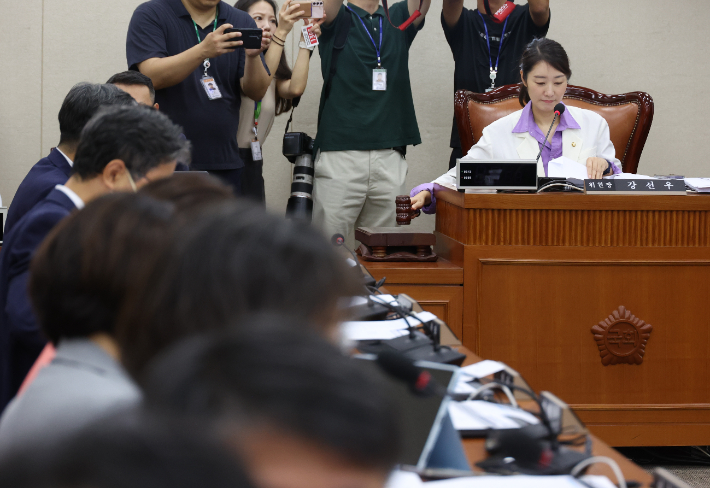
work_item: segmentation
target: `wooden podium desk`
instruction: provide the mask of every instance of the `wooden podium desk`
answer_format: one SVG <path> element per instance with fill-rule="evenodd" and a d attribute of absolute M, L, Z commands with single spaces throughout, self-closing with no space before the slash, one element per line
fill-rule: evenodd
<path fill-rule="evenodd" d="M 571 405 L 593 433 L 612 446 L 665 445 L 710 445 L 710 310 L 705 310 L 710 303 L 710 195 L 666 196 L 558 194 L 464 194 L 450 190 L 437 191 L 436 251 L 446 265 L 463 269 L 462 343 L 479 356 L 503 361 L 521 373 L 536 391 L 549 390 Z M 409 267 L 411 286 L 422 286 L 427 270 Z M 408 286 L 404 271 L 399 270 L 398 286 Z"/>

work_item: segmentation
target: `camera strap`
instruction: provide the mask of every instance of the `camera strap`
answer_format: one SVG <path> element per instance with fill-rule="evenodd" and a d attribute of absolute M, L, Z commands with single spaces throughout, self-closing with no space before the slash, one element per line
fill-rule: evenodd
<path fill-rule="evenodd" d="M 317 128 L 319 128 L 323 112 L 329 96 L 332 84 L 332 81 L 335 76 L 337 68 L 337 62 L 340 54 L 344 48 L 346 43 L 351 25 L 351 16 L 348 10 L 344 8 L 336 20 L 335 31 L 335 35 L 331 57 L 330 66 L 328 77 L 324 84 L 321 97 L 321 101 L 318 119 Z"/>
<path fill-rule="evenodd" d="M 387 19 L 392 26 L 402 31 L 403 31 L 413 23 L 417 18 L 421 16 L 421 9 L 423 4 L 423 0 L 419 0 L 419 6 L 411 16 L 403 23 L 399 26 L 395 26 L 392 22 L 390 18 L 388 5 L 386 0 L 382 0 L 383 9 L 384 9 Z"/>

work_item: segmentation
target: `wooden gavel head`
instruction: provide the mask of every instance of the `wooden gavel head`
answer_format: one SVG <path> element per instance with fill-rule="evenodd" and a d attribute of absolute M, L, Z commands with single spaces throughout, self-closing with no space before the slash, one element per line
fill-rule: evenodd
<path fill-rule="evenodd" d="M 401 195 L 396 197 L 395 201 L 396 205 L 396 219 L 397 225 L 411 225 L 412 215 L 411 199 L 409 195 Z"/>

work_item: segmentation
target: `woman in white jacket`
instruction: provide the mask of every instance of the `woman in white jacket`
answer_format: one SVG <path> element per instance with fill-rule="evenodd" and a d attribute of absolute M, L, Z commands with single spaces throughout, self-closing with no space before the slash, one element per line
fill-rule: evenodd
<path fill-rule="evenodd" d="M 563 156 L 586 166 L 589 178 L 601 178 L 603 174 L 620 173 L 621 164 L 615 157 L 615 151 L 609 135 L 609 128 L 604 118 L 594 112 L 574 107 L 567 107 L 560 117 L 555 118 L 554 106 L 562 101 L 571 73 L 568 57 L 562 46 L 555 41 L 544 38 L 533 40 L 527 47 L 521 59 L 521 79 L 520 102 L 524 108 L 492 123 L 483 130 L 482 136 L 463 159 L 503 159 L 535 159 L 542 148 L 540 174 L 547 175 L 548 162 Z M 411 191 L 413 209 L 421 209 L 426 213 L 434 213 L 436 201 L 433 190 L 435 184 L 452 187 L 456 185 L 455 168 L 430 183 L 421 185 Z M 554 124 L 547 140 L 545 137 L 554 119 Z"/>

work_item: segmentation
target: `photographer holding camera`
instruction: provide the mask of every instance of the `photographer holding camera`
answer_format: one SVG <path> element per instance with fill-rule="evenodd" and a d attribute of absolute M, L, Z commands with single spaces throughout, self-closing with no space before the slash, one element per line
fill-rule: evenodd
<path fill-rule="evenodd" d="M 388 17 L 378 0 L 350 0 L 345 7 L 340 0 L 324 0 L 326 17 L 319 45 L 324 83 L 320 101 L 318 131 L 315 143 L 316 158 L 313 196 L 314 202 L 314 220 L 322 226 L 327 235 L 338 233 L 350 238 L 356 226 L 394 226 L 396 222 L 394 197 L 406 192 L 405 181 L 408 167 L 405 158 L 406 146 L 421 143 L 412 97 L 409 75 L 409 49 L 430 6 L 430 0 L 406 0 L 391 5 Z"/>
<path fill-rule="evenodd" d="M 305 12 L 297 0 L 284 0 L 280 12 L 274 0 L 238 0 L 234 7 L 249 14 L 263 33 L 264 40 L 267 44 L 265 51 L 265 60 L 274 77 L 264 97 L 259 100 L 252 100 L 244 94 L 241 95 L 240 119 L 237 134 L 240 156 L 245 165 L 242 177 L 242 195 L 265 205 L 265 194 L 263 172 L 262 146 L 270 132 L 275 116 L 288 112 L 297 104 L 307 85 L 310 57 L 315 46 L 307 46 L 300 28 L 297 34 L 301 37 L 298 54 L 293 69 L 289 68 L 284 49 L 284 41 L 293 28 L 295 23 L 302 18 Z M 320 25 L 324 19 L 306 19 L 305 24 L 316 37 L 320 35 Z"/>

